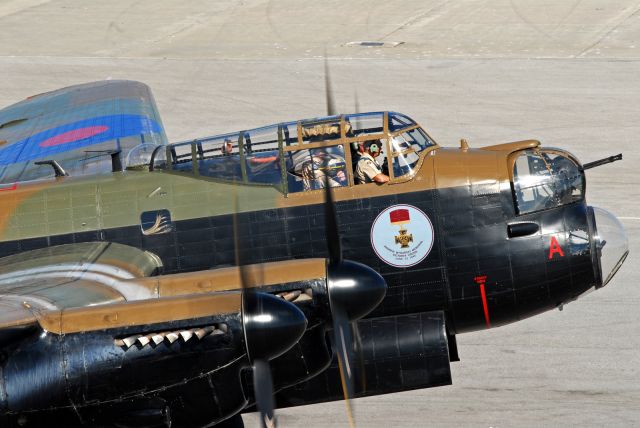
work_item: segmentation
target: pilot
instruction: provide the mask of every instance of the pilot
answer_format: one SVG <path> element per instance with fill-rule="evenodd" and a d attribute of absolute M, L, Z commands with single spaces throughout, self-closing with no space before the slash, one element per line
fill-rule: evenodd
<path fill-rule="evenodd" d="M 233 145 L 231 140 L 226 138 L 221 148 L 222 157 L 223 156 L 228 156 L 232 155 L 233 151 Z"/>
<path fill-rule="evenodd" d="M 365 141 L 364 147 L 364 151 L 361 155 L 356 167 L 355 172 L 356 184 L 362 184 L 374 182 L 381 184 L 385 183 L 389 181 L 389 177 L 383 173 L 381 168 L 376 161 L 375 158 L 380 155 L 382 145 L 380 140 Z"/>
<path fill-rule="evenodd" d="M 304 190 L 311 190 L 325 188 L 325 181 L 328 181 L 330 187 L 340 187 L 346 185 L 347 181 L 345 171 L 345 163 L 344 158 L 338 155 L 330 153 L 323 149 L 315 149 L 311 157 L 306 159 L 301 167 L 301 172 Z"/>

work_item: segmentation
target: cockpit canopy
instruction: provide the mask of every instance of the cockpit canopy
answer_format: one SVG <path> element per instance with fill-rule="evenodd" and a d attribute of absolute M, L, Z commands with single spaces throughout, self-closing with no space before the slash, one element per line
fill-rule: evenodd
<path fill-rule="evenodd" d="M 324 179 L 318 178 L 327 176 L 332 187 L 354 185 L 353 173 L 354 165 L 358 160 L 364 143 L 368 141 L 378 141 L 382 148 L 377 160 L 381 168 L 393 179 L 410 177 L 415 173 L 422 150 L 436 145 L 421 127 L 407 116 L 392 112 L 373 112 L 347 115 L 339 115 L 285 123 L 168 145 L 157 149 L 152 158 L 150 170 L 168 170 L 221 180 L 274 186 L 286 193 L 292 193 L 317 189 L 324 186 Z"/>
<path fill-rule="evenodd" d="M 584 197 L 585 183 L 583 171 L 574 157 L 564 151 L 548 149 L 542 150 L 527 150 L 517 153 L 513 165 L 513 187 L 517 213 L 524 214 L 582 201 Z"/>

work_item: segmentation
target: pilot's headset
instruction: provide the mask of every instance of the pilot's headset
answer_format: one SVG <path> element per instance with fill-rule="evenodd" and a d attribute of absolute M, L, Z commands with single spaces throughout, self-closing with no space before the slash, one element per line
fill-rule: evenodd
<path fill-rule="evenodd" d="M 381 144 L 379 140 L 373 140 L 375 141 L 370 141 L 365 143 L 364 148 L 370 150 L 372 154 L 379 153 L 380 153 L 381 148 Z"/>

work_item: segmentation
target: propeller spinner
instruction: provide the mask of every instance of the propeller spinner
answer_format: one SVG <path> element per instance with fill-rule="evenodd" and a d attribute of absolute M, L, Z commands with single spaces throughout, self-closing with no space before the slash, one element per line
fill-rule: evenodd
<path fill-rule="evenodd" d="M 293 304 L 271 294 L 252 291 L 252 288 L 247 286 L 246 275 L 241 273 L 243 288 L 243 318 L 245 338 L 249 359 L 252 365 L 254 391 L 257 407 L 260 414 L 261 425 L 268 428 L 276 426 L 276 420 L 274 411 L 273 382 L 269 365 L 269 361 L 283 354 L 299 341 L 306 329 L 307 320 L 302 311 Z M 244 266 L 240 265 L 240 271 L 244 271 Z"/>

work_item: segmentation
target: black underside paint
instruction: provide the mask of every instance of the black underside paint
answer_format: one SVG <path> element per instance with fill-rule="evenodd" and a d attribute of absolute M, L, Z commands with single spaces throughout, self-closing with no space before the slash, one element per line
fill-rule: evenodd
<path fill-rule="evenodd" d="M 140 426 L 150 426 L 154 420 L 163 421 L 163 412 L 170 411 L 174 426 L 197 427 L 226 418 L 240 410 L 247 404 L 247 398 L 241 382 L 241 372 L 251 366 L 245 352 L 244 335 L 238 315 L 223 318 L 217 317 L 204 318 L 152 325 L 129 327 L 85 333 L 74 333 L 60 336 L 40 331 L 10 347 L 5 347 L 0 367 L 5 394 L 0 413 L 0 426 L 42 427 L 49 426 L 69 427 L 106 424 L 126 424 L 134 420 L 146 421 Z M 143 345 L 137 342 L 131 346 L 115 346 L 114 339 L 152 332 L 178 331 L 222 323 L 227 326 L 225 334 L 211 334 L 200 339 L 195 336 L 188 341 L 177 340 L 171 344 L 165 341 Z"/>
<path fill-rule="evenodd" d="M 384 317 L 362 320 L 357 323 L 361 338 L 361 361 L 352 361 L 354 371 L 359 375 L 354 385 L 354 397 L 361 397 L 451 384 L 451 375 L 444 313 L 439 311 L 416 314 Z M 278 407 L 287 407 L 343 399 L 343 394 L 338 365 L 334 360 L 329 368 L 307 382 L 300 383 L 277 394 Z"/>

